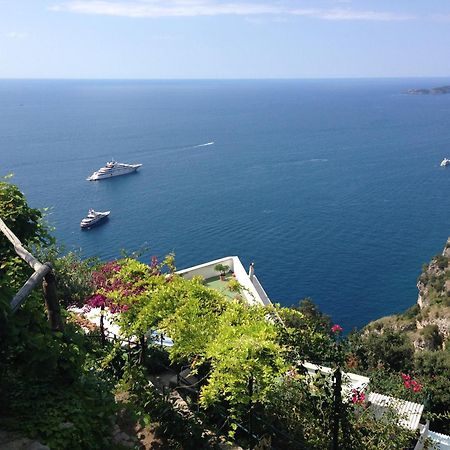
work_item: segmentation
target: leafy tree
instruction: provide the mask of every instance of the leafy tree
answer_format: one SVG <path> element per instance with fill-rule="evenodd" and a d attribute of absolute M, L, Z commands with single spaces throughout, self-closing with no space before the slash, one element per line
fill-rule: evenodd
<path fill-rule="evenodd" d="M 331 430 L 333 407 L 332 379 L 319 373 L 313 379 L 293 369 L 287 375 L 279 379 L 269 394 L 269 401 L 261 415 L 265 421 L 273 426 L 272 434 L 279 447 L 288 450 L 300 448 L 317 449 L 330 448 L 331 440 Z"/>
<path fill-rule="evenodd" d="M 172 338 L 174 343 L 170 350 L 171 359 L 180 361 L 195 360 L 196 364 L 201 363 L 205 359 L 208 347 L 212 340 L 216 338 L 217 328 L 220 322 L 220 316 L 227 306 L 227 300 L 219 293 L 202 285 L 199 281 L 183 280 L 178 280 L 177 286 L 179 290 L 179 303 L 174 313 L 163 320 L 160 324 L 159 328 Z M 161 294 L 165 293 L 163 288 Z"/>
<path fill-rule="evenodd" d="M 208 407 L 225 402 L 229 406 L 231 413 L 231 418 L 236 420 L 240 419 L 246 410 L 257 404 L 266 404 L 269 394 L 275 382 L 285 370 L 286 366 L 283 357 L 283 349 L 277 342 L 277 333 L 275 325 L 267 320 L 265 309 L 260 307 L 250 307 L 236 301 L 231 301 L 219 320 L 215 339 L 211 341 L 206 350 L 206 356 L 211 362 L 212 371 L 207 384 L 202 388 L 200 402 L 202 406 Z"/>
<path fill-rule="evenodd" d="M 390 330 L 387 330 L 380 334 L 371 333 L 365 336 L 361 335 L 362 343 L 359 349 L 360 351 L 360 366 L 370 369 L 383 367 L 394 372 L 408 371 L 412 370 L 414 349 L 407 335 L 403 333 Z"/>
<path fill-rule="evenodd" d="M 433 429 L 447 434 L 450 433 L 450 424 L 448 417 L 440 419 L 433 418 L 435 414 L 439 415 L 450 411 L 450 349 L 438 351 L 424 351 L 417 354 L 414 361 L 415 365 L 415 372 L 420 376 L 423 381 L 425 394 L 426 413 L 431 413 Z"/>
<path fill-rule="evenodd" d="M 336 350 L 335 342 L 332 335 L 331 328 L 331 321 L 329 317 L 321 313 L 311 300 L 307 298 L 301 301 L 298 307 L 292 308 L 276 307 L 276 312 L 282 321 L 276 321 L 278 328 L 278 334 L 280 337 L 280 342 L 288 348 L 289 354 L 289 358 L 294 361 L 303 360 L 321 364 L 334 362 Z"/>
<path fill-rule="evenodd" d="M 330 333 L 332 323 L 331 318 L 327 315 L 321 312 L 317 306 L 314 303 L 311 298 L 305 298 L 300 301 L 298 306 L 297 306 L 292 309 L 299 311 L 307 319 L 309 324 L 314 325 L 318 331 L 322 331 L 324 333 Z"/>
<path fill-rule="evenodd" d="M 94 257 L 83 259 L 79 252 L 70 252 L 65 255 L 63 249 L 55 245 L 42 248 L 37 248 L 35 254 L 39 260 L 51 263 L 56 280 L 58 300 L 63 307 L 76 306 L 82 306 L 87 298 L 91 296 L 95 288 L 93 273 L 100 263 L 98 258 Z"/>

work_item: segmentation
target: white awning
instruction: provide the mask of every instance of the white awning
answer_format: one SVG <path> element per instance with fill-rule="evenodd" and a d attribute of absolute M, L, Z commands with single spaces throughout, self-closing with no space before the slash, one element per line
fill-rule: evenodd
<path fill-rule="evenodd" d="M 381 417 L 385 413 L 388 408 L 392 408 L 399 416 L 399 424 L 400 426 L 414 430 L 418 428 L 420 419 L 424 408 L 424 405 L 399 399 L 392 397 L 372 392 L 369 395 L 368 400 L 371 404 L 370 408 L 371 408 L 377 418 Z"/>

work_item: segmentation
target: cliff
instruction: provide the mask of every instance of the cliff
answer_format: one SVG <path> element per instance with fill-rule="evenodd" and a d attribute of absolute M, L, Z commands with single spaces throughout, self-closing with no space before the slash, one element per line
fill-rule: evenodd
<path fill-rule="evenodd" d="M 408 335 L 416 350 L 436 350 L 445 349 L 450 343 L 450 239 L 449 237 L 441 255 L 435 256 L 428 265 L 425 264 L 417 283 L 418 291 L 417 303 L 402 314 L 387 316 L 370 323 L 365 328 L 365 333 L 375 332 L 379 333 L 388 330 L 404 332 Z"/>

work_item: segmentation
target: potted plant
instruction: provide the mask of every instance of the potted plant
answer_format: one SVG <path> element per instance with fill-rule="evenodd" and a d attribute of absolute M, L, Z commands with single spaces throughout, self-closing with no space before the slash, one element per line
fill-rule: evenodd
<path fill-rule="evenodd" d="M 220 279 L 223 281 L 226 274 L 229 270 L 231 268 L 227 265 L 225 265 L 220 263 L 216 265 L 215 264 L 214 270 L 220 273 Z"/>

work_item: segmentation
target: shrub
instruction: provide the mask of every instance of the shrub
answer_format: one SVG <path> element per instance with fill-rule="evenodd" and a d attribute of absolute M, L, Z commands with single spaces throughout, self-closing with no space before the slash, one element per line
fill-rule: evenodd
<path fill-rule="evenodd" d="M 416 318 L 420 311 L 420 308 L 418 304 L 416 303 L 405 311 L 402 315 L 403 317 L 404 318 L 409 320 L 410 319 Z"/>
<path fill-rule="evenodd" d="M 434 350 L 440 348 L 442 345 L 442 336 L 440 335 L 438 326 L 434 324 L 429 324 L 420 330 L 420 333 L 423 337 L 426 342 L 430 347 L 430 348 Z"/>
<path fill-rule="evenodd" d="M 414 352 L 414 348 L 408 337 L 404 333 L 388 330 L 383 333 L 378 335 L 374 334 L 370 334 L 363 338 L 363 346 L 368 368 L 375 368 L 381 365 L 386 368 L 397 372 L 411 370 Z"/>
<path fill-rule="evenodd" d="M 437 255 L 435 258 L 436 263 L 438 267 L 442 270 L 446 269 L 448 266 L 449 260 L 450 259 L 445 256 L 441 255 Z"/>

